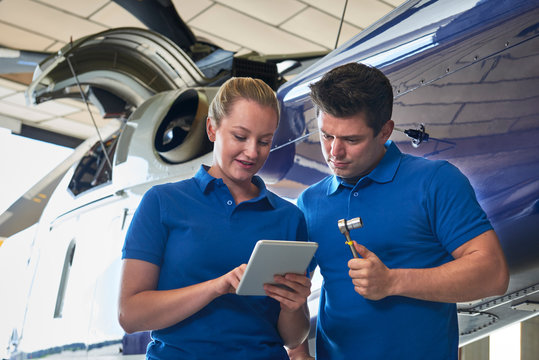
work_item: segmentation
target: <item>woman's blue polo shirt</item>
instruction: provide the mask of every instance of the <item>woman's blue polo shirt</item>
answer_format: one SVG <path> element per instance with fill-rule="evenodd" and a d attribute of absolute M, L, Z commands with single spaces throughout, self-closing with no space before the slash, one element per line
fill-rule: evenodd
<path fill-rule="evenodd" d="M 479 205 L 469 181 L 457 168 L 446 161 L 433 161 L 401 153 L 395 144 L 390 141 L 386 145 L 387 151 L 378 166 L 354 185 L 347 183 L 335 176 L 330 176 L 305 190 L 298 200 L 298 205 L 304 212 L 308 226 L 309 240 L 320 243 L 315 258 L 324 279 L 321 292 L 316 341 L 317 359 L 329 359 L 333 360 L 358 358 L 367 359 L 457 359 L 458 345 L 458 324 L 455 304 L 423 301 L 401 296 L 390 296 L 378 301 L 367 300 L 355 292 L 348 271 L 347 263 L 352 255 L 338 227 L 338 220 L 360 217 L 364 227 L 350 231 L 351 238 L 375 253 L 390 268 L 427 268 L 439 266 L 453 259 L 451 253 L 467 241 L 492 228 L 485 214 Z"/>
<path fill-rule="evenodd" d="M 296 206 L 267 190 L 262 180 L 255 175 L 253 182 L 260 190 L 260 196 L 237 205 L 224 182 L 208 174 L 203 166 L 193 178 L 178 182 L 154 186 L 144 196 L 135 213 L 127 234 L 123 250 L 123 258 L 144 260 L 160 266 L 158 290 L 176 289 L 214 279 L 247 262 L 257 241 L 263 239 L 286 240 L 307 240 L 306 224 L 302 213 Z M 152 331 L 152 342 L 148 345 L 147 356 L 152 359 L 288 359 L 277 325 L 281 304 L 266 296 L 242 296 L 228 294 L 217 298 L 194 315 L 169 328 Z"/>

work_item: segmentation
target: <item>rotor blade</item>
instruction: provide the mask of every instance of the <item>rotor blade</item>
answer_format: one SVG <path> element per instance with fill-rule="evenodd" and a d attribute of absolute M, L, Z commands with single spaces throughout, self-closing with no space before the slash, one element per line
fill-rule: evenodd
<path fill-rule="evenodd" d="M 9 237 L 33 225 L 38 222 L 51 196 L 71 166 L 79 161 L 92 147 L 97 142 L 97 137 L 93 136 L 85 141 L 75 149 L 73 153 L 51 171 L 41 180 L 10 206 L 4 213 L 0 214 L 0 239 Z M 121 122 L 107 124 L 101 131 L 106 138 L 119 129 Z"/>
<path fill-rule="evenodd" d="M 151 30 L 155 31 L 171 40 L 183 49 L 187 49 L 196 42 L 195 36 L 191 30 L 181 18 L 170 0 L 141 0 L 137 1 L 129 0 L 115 0 L 113 1 L 122 7 L 134 16 Z"/>
<path fill-rule="evenodd" d="M 49 53 L 18 50 L 2 47 L 0 47 L 0 74 L 21 73 L 32 73 L 37 65 L 43 60 L 51 54 Z"/>

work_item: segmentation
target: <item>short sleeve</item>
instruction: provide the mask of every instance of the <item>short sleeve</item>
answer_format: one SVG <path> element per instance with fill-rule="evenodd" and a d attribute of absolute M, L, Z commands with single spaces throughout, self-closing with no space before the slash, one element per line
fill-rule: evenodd
<path fill-rule="evenodd" d="M 164 223 L 163 218 L 164 212 L 162 208 L 158 192 L 156 188 L 151 188 L 143 197 L 134 215 L 126 235 L 124 246 L 122 252 L 122 258 L 129 258 L 147 261 L 159 266 L 161 266 L 164 252 L 166 247 L 167 236 L 168 232 Z"/>
<path fill-rule="evenodd" d="M 429 217 L 431 222 L 431 226 L 438 239 L 449 253 L 453 252 L 461 245 L 486 231 L 492 229 L 492 227 L 485 213 L 478 202 L 474 191 L 468 179 L 463 175 L 457 167 L 445 161 L 437 170 L 433 176 L 427 191 Z"/>
<path fill-rule="evenodd" d="M 307 220 L 308 214 L 306 213 L 306 209 L 304 201 L 305 197 L 305 192 L 304 192 L 302 193 L 301 193 L 297 200 L 297 205 L 304 217 L 305 223 L 308 224 L 308 218 Z M 315 270 L 317 266 L 316 256 L 316 252 L 315 255 L 309 265 L 307 269 L 307 273 L 309 274 L 315 271 Z M 306 225 L 305 232 L 305 237 L 307 241 L 311 241 L 309 234 L 308 225 Z"/>

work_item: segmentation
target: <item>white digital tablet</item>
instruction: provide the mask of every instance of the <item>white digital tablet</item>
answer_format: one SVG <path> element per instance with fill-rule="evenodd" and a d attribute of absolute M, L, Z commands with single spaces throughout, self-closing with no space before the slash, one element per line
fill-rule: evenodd
<path fill-rule="evenodd" d="M 318 244 L 314 242 L 293 241 L 271 240 L 258 240 L 248 262 L 245 272 L 236 290 L 236 294 L 241 295 L 266 295 L 263 286 L 266 283 L 274 283 L 273 277 L 277 274 L 282 275 L 290 273 L 304 274 L 317 249 Z"/>

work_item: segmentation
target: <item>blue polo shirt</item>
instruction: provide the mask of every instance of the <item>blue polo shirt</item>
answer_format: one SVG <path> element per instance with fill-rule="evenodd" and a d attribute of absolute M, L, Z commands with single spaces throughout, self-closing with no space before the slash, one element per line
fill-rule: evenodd
<path fill-rule="evenodd" d="M 144 196 L 135 214 L 127 234 L 123 251 L 123 258 L 144 260 L 160 266 L 158 291 L 185 287 L 219 277 L 243 263 L 247 263 L 256 242 L 261 239 L 288 240 L 307 240 L 306 224 L 301 211 L 293 204 L 268 191 L 260 178 L 255 176 L 252 181 L 260 190 L 260 196 L 237 205 L 224 182 L 208 174 L 202 166 L 193 178 L 175 183 L 154 186 Z M 215 299 L 197 313 L 175 325 L 164 329 L 152 331 L 152 341 L 146 350 L 149 359 L 288 359 L 283 343 L 277 328 L 280 306 L 278 302 L 266 296 L 242 296 L 228 294 Z"/>
<path fill-rule="evenodd" d="M 475 194 L 468 180 L 456 167 L 445 161 L 433 161 L 401 153 L 395 144 L 388 140 L 385 154 L 378 166 L 354 185 L 347 183 L 335 176 L 330 176 L 305 190 L 298 200 L 298 205 L 305 213 L 310 240 L 320 243 L 315 259 L 323 277 L 317 328 L 316 351 L 317 359 L 329 359 L 333 360 L 358 358 L 367 359 L 458 359 L 458 324 L 455 304 L 423 301 L 399 296 L 390 296 L 378 301 L 367 300 L 355 292 L 348 271 L 347 263 L 352 256 L 351 252 L 338 228 L 338 220 L 360 217 L 364 227 L 350 231 L 351 237 L 374 253 L 390 268 L 427 268 L 439 266 L 453 259 L 451 253 L 467 241 L 492 228 L 476 199 Z"/>

